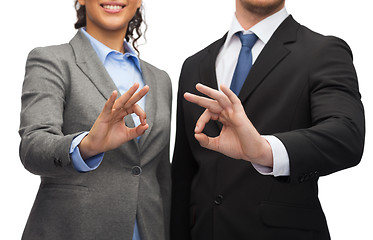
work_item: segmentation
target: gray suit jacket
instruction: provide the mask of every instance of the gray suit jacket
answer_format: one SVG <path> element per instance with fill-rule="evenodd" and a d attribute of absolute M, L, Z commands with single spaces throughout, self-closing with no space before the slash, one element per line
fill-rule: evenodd
<path fill-rule="evenodd" d="M 121 240 L 132 239 L 135 220 L 137 216 L 141 236 L 143 240 L 153 239 L 157 240 L 168 239 L 170 195 L 170 169 L 169 152 L 171 105 L 171 85 L 168 74 L 143 61 L 141 65 L 144 81 L 150 88 L 146 101 L 147 122 L 150 127 L 141 138 L 139 142 L 132 140 L 112 151 L 106 152 L 102 163 L 96 170 L 85 173 L 79 173 L 72 166 L 69 150 L 72 139 L 83 131 L 89 131 L 112 92 L 116 87 L 85 36 L 79 31 L 69 44 L 34 49 L 29 55 L 26 66 L 26 71 L 22 94 L 21 124 L 19 132 L 21 136 L 20 157 L 25 168 L 31 172 L 41 176 L 41 184 L 23 234 L 23 239 L 70 239 L 100 239 Z M 128 126 L 134 126 L 132 118 L 128 116 L 124 119 Z"/>

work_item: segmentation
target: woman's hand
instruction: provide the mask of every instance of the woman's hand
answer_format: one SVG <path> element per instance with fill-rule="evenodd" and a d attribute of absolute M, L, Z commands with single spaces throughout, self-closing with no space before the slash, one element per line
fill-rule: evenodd
<path fill-rule="evenodd" d="M 149 90 L 149 86 L 145 86 L 137 93 L 135 93 L 139 86 L 136 82 L 129 90 L 117 99 L 118 94 L 115 90 L 107 101 L 102 111 L 96 120 L 89 133 L 80 143 L 79 148 L 82 158 L 86 159 L 95 155 L 117 148 L 122 144 L 135 138 L 142 135 L 149 126 L 146 122 L 146 114 L 140 106 L 136 104 L 142 97 L 146 95 Z M 124 116 L 134 113 L 139 116 L 141 124 L 134 128 L 129 128 L 125 125 Z"/>
<path fill-rule="evenodd" d="M 185 99 L 198 105 L 206 109 L 197 121 L 195 131 L 195 137 L 199 142 L 201 146 L 221 153 L 227 156 L 238 159 L 243 159 L 264 166 L 273 167 L 272 151 L 269 144 L 257 131 L 247 116 L 239 98 L 227 87 L 221 86 L 222 93 L 216 90 L 198 83 L 195 88 L 200 92 L 212 98 L 212 99 L 188 93 L 184 95 Z M 218 137 L 212 138 L 207 136 L 202 132 L 205 126 L 211 120 L 218 120 L 224 125 Z"/>

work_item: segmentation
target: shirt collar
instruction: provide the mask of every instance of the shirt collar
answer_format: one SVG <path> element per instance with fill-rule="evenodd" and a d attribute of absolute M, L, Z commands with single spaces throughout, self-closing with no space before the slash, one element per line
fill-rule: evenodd
<path fill-rule="evenodd" d="M 285 6 L 284 8 L 272 15 L 264 19 L 252 27 L 248 30 L 246 30 L 241 26 L 236 17 L 236 15 L 234 15 L 232 23 L 226 39 L 226 44 L 229 44 L 234 34 L 241 31 L 245 33 L 255 33 L 260 40 L 264 42 L 265 45 L 269 40 L 273 34 L 282 22 L 287 18 L 289 14 L 287 12 Z"/>
<path fill-rule="evenodd" d="M 125 55 L 120 52 L 112 49 L 108 47 L 96 39 L 88 33 L 87 33 L 85 28 L 81 28 L 82 33 L 87 37 L 98 56 L 98 57 L 103 64 L 104 64 L 106 59 L 111 52 L 122 55 L 123 57 L 130 56 L 138 69 L 141 72 L 140 62 L 138 57 L 136 53 L 129 44 L 125 41 L 124 40 L 123 44 L 125 51 Z"/>

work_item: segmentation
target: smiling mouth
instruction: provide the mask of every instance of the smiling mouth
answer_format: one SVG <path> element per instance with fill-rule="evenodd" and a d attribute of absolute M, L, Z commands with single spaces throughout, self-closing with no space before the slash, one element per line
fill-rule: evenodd
<path fill-rule="evenodd" d="M 124 5 L 115 5 L 101 4 L 101 7 L 105 9 L 112 10 L 120 10 L 124 8 L 126 6 Z"/>

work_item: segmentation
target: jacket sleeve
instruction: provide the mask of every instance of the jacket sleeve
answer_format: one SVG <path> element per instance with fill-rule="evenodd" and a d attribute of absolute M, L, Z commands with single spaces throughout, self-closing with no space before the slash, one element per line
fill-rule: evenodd
<path fill-rule="evenodd" d="M 21 141 L 19 151 L 21 160 L 25 168 L 32 173 L 44 176 L 51 176 L 66 175 L 77 172 L 72 166 L 70 158 L 69 149 L 73 138 L 81 133 L 73 135 L 64 135 L 62 130 L 63 128 L 63 117 L 66 94 L 69 87 L 67 81 L 63 78 L 62 67 L 57 55 L 52 52 L 49 48 L 37 48 L 29 53 L 26 65 L 26 70 L 21 99 L 22 103 L 20 125 L 19 133 L 21 137 Z"/>
<path fill-rule="evenodd" d="M 354 68 L 351 50 L 343 40 L 333 37 L 327 37 L 320 48 L 312 54 L 312 60 L 309 67 L 309 87 L 310 109 L 312 121 L 312 127 L 305 129 L 301 129 L 289 132 L 281 133 L 276 135 L 284 144 L 287 150 L 290 161 L 290 181 L 295 183 L 304 182 L 315 177 L 327 175 L 337 171 L 357 165 L 360 161 L 362 156 L 364 145 L 365 128 L 364 111 L 358 87 L 358 83 L 356 73 Z"/>

